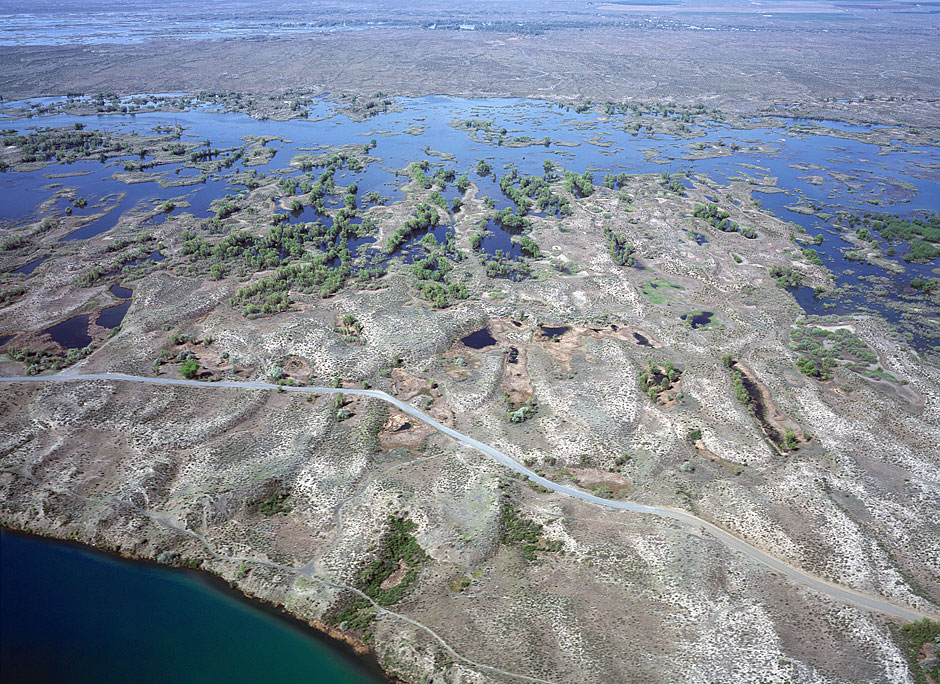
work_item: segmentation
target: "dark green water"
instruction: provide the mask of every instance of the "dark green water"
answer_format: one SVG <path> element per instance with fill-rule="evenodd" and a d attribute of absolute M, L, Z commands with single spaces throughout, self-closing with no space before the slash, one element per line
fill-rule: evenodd
<path fill-rule="evenodd" d="M 190 572 L 126 561 L 78 547 L 0 531 L 0 681 L 14 683 L 201 683 L 354 683 L 378 684 L 381 680 L 360 662 L 305 630 L 290 625 L 285 619 L 241 599 Z"/>

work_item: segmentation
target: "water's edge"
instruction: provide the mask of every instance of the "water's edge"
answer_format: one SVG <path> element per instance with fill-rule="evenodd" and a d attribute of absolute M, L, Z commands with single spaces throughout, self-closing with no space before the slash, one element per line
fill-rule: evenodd
<path fill-rule="evenodd" d="M 291 613 L 284 606 L 250 594 L 240 589 L 210 570 L 188 568 L 160 563 L 152 558 L 107 549 L 72 539 L 66 539 L 28 530 L 12 527 L 5 523 L 0 523 L 0 533 L 7 535 L 78 550 L 112 560 L 133 565 L 141 565 L 167 572 L 187 575 L 214 591 L 221 593 L 266 614 L 292 629 L 302 632 L 305 636 L 312 637 L 335 654 L 337 658 L 353 667 L 389 684 L 407 684 L 403 681 L 383 670 L 373 649 L 354 638 L 327 624 Z"/>

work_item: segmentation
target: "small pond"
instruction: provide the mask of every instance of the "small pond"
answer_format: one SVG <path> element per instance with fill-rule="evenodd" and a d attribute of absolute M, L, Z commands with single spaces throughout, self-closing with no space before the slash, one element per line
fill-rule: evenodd
<path fill-rule="evenodd" d="M 693 329 L 702 328 L 706 327 L 712 323 L 714 315 L 714 312 L 706 311 L 701 311 L 697 312 L 692 312 L 681 315 L 680 319 L 690 324 Z"/>
<path fill-rule="evenodd" d="M 47 260 L 47 257 L 43 257 L 35 260 L 31 262 L 12 271 L 12 273 L 19 274 L 29 275 L 40 265 Z"/>
<path fill-rule="evenodd" d="M 91 314 L 79 314 L 46 329 L 42 332 L 51 336 L 53 341 L 66 349 L 76 348 L 81 349 L 91 344 L 93 338 L 87 333 Z"/>
<path fill-rule="evenodd" d="M 473 349 L 481 349 L 486 347 L 495 345 L 498 341 L 492 335 L 487 326 L 460 339 L 460 342 L 466 346 Z"/>
<path fill-rule="evenodd" d="M 104 328 L 113 329 L 120 325 L 124 318 L 132 303 L 132 299 L 128 299 L 118 304 L 103 309 L 97 317 L 96 324 Z"/>
<path fill-rule="evenodd" d="M 133 289 L 127 288 L 116 284 L 109 287 L 109 292 L 119 299 L 126 299 L 132 297 L 133 293 Z"/>
<path fill-rule="evenodd" d="M 557 326 L 553 327 L 549 326 L 540 326 L 540 329 L 543 335 L 548 338 L 553 338 L 557 337 L 559 338 L 571 329 L 570 326 Z"/>

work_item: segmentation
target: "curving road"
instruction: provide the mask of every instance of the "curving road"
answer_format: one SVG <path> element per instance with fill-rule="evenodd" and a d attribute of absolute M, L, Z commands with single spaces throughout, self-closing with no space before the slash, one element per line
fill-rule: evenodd
<path fill-rule="evenodd" d="M 269 390 L 322 394 L 337 393 L 370 397 L 384 401 L 465 445 L 473 448 L 542 486 L 559 493 L 609 508 L 648 514 L 679 522 L 708 533 L 733 550 L 761 563 L 794 582 L 853 606 L 885 614 L 908 621 L 915 621 L 925 617 L 940 619 L 940 615 L 931 615 L 829 582 L 792 566 L 703 519 L 679 509 L 605 499 L 569 486 L 556 483 L 540 476 L 494 448 L 440 423 L 416 408 L 382 391 L 374 390 L 318 387 L 300 387 L 282 386 L 259 381 L 224 381 L 206 382 L 172 378 L 146 377 L 112 373 L 86 374 L 60 374 L 39 376 L 0 377 L 0 383 L 30 382 L 124 381 L 157 385 L 176 385 L 203 389 L 222 388 Z"/>

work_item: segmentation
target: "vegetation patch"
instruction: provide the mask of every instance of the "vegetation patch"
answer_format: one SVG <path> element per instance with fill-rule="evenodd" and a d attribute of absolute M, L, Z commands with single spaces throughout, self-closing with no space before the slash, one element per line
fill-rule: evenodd
<path fill-rule="evenodd" d="M 362 324 L 352 313 L 346 313 L 339 318 L 333 330 L 341 335 L 347 344 L 356 345 L 360 345 L 365 344 Z"/>
<path fill-rule="evenodd" d="M 562 545 L 561 541 L 546 542 L 543 538 L 543 526 L 537 522 L 524 517 L 520 511 L 506 503 L 501 506 L 500 524 L 500 541 L 505 544 L 512 545 L 521 545 L 524 559 L 528 561 L 536 561 L 538 552 L 556 553 L 562 550 Z"/>
<path fill-rule="evenodd" d="M 456 248 L 453 233 L 449 230 L 445 236 L 445 242 L 440 244 L 432 233 L 426 234 L 419 244 L 427 256 L 415 260 L 410 269 L 415 279 L 414 284 L 420 297 L 433 303 L 436 308 L 447 308 L 456 300 L 461 300 L 469 298 L 469 292 L 463 283 L 448 282 L 447 276 L 454 269 L 450 260 L 461 261 L 465 256 Z"/>
<path fill-rule="evenodd" d="M 246 502 L 245 506 L 250 510 L 261 514 L 268 517 L 289 512 L 293 509 L 287 502 L 291 491 L 279 483 L 269 483 L 265 492 L 254 499 Z"/>
<path fill-rule="evenodd" d="M 672 360 L 666 360 L 661 367 L 652 360 L 648 360 L 646 370 L 641 370 L 638 375 L 638 381 L 641 391 L 649 397 L 651 401 L 664 406 L 676 397 L 677 391 L 676 386 L 682 376 L 682 371 L 676 367 Z"/>
<path fill-rule="evenodd" d="M 801 372 L 812 378 L 823 381 L 832 379 L 836 367 L 841 366 L 865 377 L 900 382 L 897 378 L 878 365 L 879 357 L 864 340 L 847 328 L 827 329 L 799 324 L 790 329 L 790 348 L 801 354 L 796 363 Z"/>
<path fill-rule="evenodd" d="M 752 239 L 757 237 L 756 231 L 751 228 L 742 228 L 734 221 L 730 219 L 730 213 L 719 208 L 717 204 L 711 203 L 704 205 L 695 204 L 692 215 L 703 220 L 713 227 L 723 232 L 738 232 L 747 238 Z"/>
<path fill-rule="evenodd" d="M 36 349 L 28 347 L 8 347 L 6 353 L 9 358 L 24 364 L 28 375 L 36 375 L 48 370 L 59 370 L 67 367 L 88 356 L 94 349 L 94 345 L 89 345 L 83 348 L 74 348 L 66 350 L 63 355 L 49 350 Z"/>
<path fill-rule="evenodd" d="M 412 534 L 418 525 L 404 517 L 389 516 L 388 528 L 375 551 L 375 557 L 360 573 L 356 587 L 379 605 L 384 606 L 394 605 L 410 592 L 417 577 L 417 568 L 429 558 Z M 367 631 L 375 616 L 373 604 L 361 596 L 345 597 L 325 614 L 324 621 L 343 630 L 363 633 L 366 640 L 370 638 Z M 394 582 L 387 581 L 396 573 L 400 575 Z"/>
<path fill-rule="evenodd" d="M 799 448 L 800 440 L 795 430 L 790 426 L 786 426 L 782 434 L 776 425 L 771 422 L 762 392 L 756 381 L 749 375 L 737 367 L 737 363 L 731 354 L 726 354 L 721 357 L 721 364 L 731 371 L 733 390 L 735 398 L 746 407 L 756 420 L 773 447 L 784 452 L 791 452 Z M 804 440 L 811 438 L 804 431 Z"/>
<path fill-rule="evenodd" d="M 634 254 L 636 249 L 632 243 L 627 241 L 626 237 L 619 233 L 612 231 L 609 227 L 605 227 L 605 236 L 607 240 L 608 252 L 614 262 L 622 266 L 635 266 Z"/>
<path fill-rule="evenodd" d="M 871 238 L 871 231 L 876 232 L 890 243 L 906 242 L 911 250 L 903 256 L 904 261 L 927 262 L 940 256 L 940 213 L 934 213 L 912 218 L 903 218 L 896 216 L 874 213 L 842 215 L 849 228 L 855 229 L 859 239 L 867 240 Z"/>
<path fill-rule="evenodd" d="M 801 286 L 803 276 L 801 272 L 793 267 L 774 264 L 770 267 L 769 272 L 776 282 L 778 287 L 786 289 L 794 289 Z"/>
<path fill-rule="evenodd" d="M 544 176 L 522 177 L 515 168 L 500 178 L 500 187 L 504 195 L 513 201 L 517 208 L 516 213 L 520 216 L 524 216 L 534 209 L 539 212 L 548 213 L 561 217 L 570 216 L 573 212 L 568 198 L 556 194 L 552 191 L 550 182 L 554 177 L 554 167 L 550 161 L 546 160 Z"/>
<path fill-rule="evenodd" d="M 522 402 L 515 402 L 511 400 L 508 393 L 504 393 L 504 397 L 507 405 L 507 418 L 511 423 L 518 424 L 523 423 L 532 418 L 537 414 L 538 408 L 538 404 L 534 398 L 530 397 Z"/>
<path fill-rule="evenodd" d="M 928 684 L 940 682 L 940 622 L 925 618 L 902 626 L 901 631 L 906 644 L 906 652 L 911 668 L 911 673 L 918 684 Z"/>
<path fill-rule="evenodd" d="M 670 300 L 669 293 L 670 290 L 683 290 L 684 288 L 680 285 L 672 283 L 661 277 L 656 277 L 643 286 L 642 291 L 652 303 L 659 304 L 665 304 Z"/>

